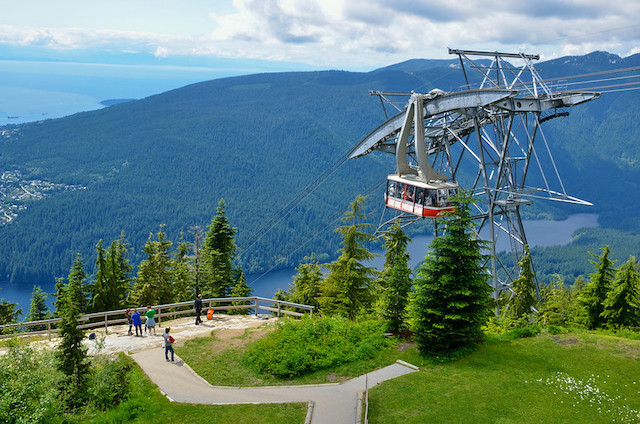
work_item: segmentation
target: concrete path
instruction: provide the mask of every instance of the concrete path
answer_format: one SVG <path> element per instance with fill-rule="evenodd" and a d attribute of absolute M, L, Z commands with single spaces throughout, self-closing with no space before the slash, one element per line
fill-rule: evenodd
<path fill-rule="evenodd" d="M 339 384 L 306 385 L 302 386 L 238 387 L 212 386 L 198 375 L 186 364 L 179 357 L 175 357 L 176 362 L 165 362 L 164 349 L 157 348 L 138 352 L 131 355 L 149 377 L 167 397 L 174 401 L 201 404 L 269 403 L 312 402 L 311 424 L 349 424 L 359 422 L 360 404 L 358 400 L 360 394 L 365 391 L 367 385 L 370 388 L 386 380 L 417 371 L 417 367 L 400 362 Z"/>

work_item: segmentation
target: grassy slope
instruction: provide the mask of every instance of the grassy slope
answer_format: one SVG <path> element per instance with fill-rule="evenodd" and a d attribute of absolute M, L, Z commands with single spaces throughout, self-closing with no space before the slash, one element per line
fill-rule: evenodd
<path fill-rule="evenodd" d="M 542 335 L 535 338 L 509 341 L 494 336 L 476 352 L 458 362 L 441 365 L 424 365 L 420 372 L 386 382 L 370 392 L 370 423 L 464 423 L 468 422 L 505 423 L 579 422 L 586 423 L 640 422 L 640 342 L 587 333 L 555 336 Z M 415 356 L 416 363 L 422 361 Z"/>
<path fill-rule="evenodd" d="M 238 424 L 270 423 L 275 424 L 299 424 L 304 422 L 308 405 L 300 403 L 265 405 L 226 405 L 222 406 L 176 403 L 170 402 L 144 374 L 136 365 L 132 376 L 131 386 L 135 387 L 134 394 L 127 401 L 115 408 L 103 414 L 96 415 L 91 418 L 79 418 L 77 422 L 97 424 L 116 423 L 162 423 L 183 424 L 192 423 L 225 424 L 231 423 Z"/>
<path fill-rule="evenodd" d="M 223 341 L 213 336 L 196 339 L 179 348 L 179 355 L 213 385 L 231 385 L 309 384 L 343 380 L 372 370 L 401 359 L 420 366 L 420 372 L 389 381 L 371 390 L 369 417 L 371 423 L 459 423 L 468 422 L 501 423 L 579 422 L 584 423 L 640 422 L 640 341 L 586 332 L 554 336 L 542 335 L 535 338 L 510 340 L 502 336 L 491 336 L 476 352 L 454 363 L 433 364 L 419 356 L 415 348 L 405 349 L 406 345 L 396 345 L 381 353 L 378 358 L 285 381 L 259 375 L 242 363 L 242 354 L 245 345 L 266 332 L 260 328 Z M 135 386 L 139 388 L 138 395 L 113 411 L 90 422 L 102 423 L 121 422 L 172 422 L 183 423 L 200 421 L 244 423 L 258 418 L 260 422 L 297 423 L 304 421 L 305 405 L 268 405 L 206 406 L 169 403 L 140 371 L 136 371 Z"/>

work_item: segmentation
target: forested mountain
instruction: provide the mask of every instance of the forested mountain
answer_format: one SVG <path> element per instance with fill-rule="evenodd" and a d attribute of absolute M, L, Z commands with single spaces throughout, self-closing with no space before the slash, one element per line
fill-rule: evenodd
<path fill-rule="evenodd" d="M 93 264 L 97 240 L 113 241 L 123 231 L 133 250 L 132 263 L 138 263 L 142 245 L 164 223 L 168 238 L 192 240 L 191 226 L 206 227 L 214 216 L 219 199 L 224 197 L 230 222 L 238 229 L 236 241 L 241 247 L 242 266 L 249 272 L 279 264 L 292 264 L 312 252 L 334 256 L 338 246 L 331 217 L 339 217 L 356 194 L 370 194 L 377 212 L 382 189 L 374 185 L 395 167 L 391 156 L 379 153 L 342 164 L 297 206 L 287 209 L 282 220 L 272 228 L 263 226 L 302 190 L 342 160 L 350 148 L 384 119 L 378 98 L 369 96 L 368 90 L 409 91 L 452 90 L 462 85 L 462 74 L 453 61 L 414 60 L 366 73 L 333 71 L 260 74 L 207 81 L 142 99 L 72 116 L 0 129 L 0 173 L 19 171 L 25 180 L 49 182 L 82 189 L 54 192 L 41 201 L 25 201 L 16 218 L 0 227 L 0 285 L 9 281 L 32 284 L 65 275 L 77 251 L 82 253 L 87 264 Z M 601 99 L 571 110 L 568 118 L 551 120 L 544 129 L 569 192 L 596 204 L 589 212 L 600 213 L 602 225 L 636 233 L 640 229 L 638 185 L 640 178 L 640 150 L 635 147 L 640 135 L 638 120 L 633 117 L 639 97 L 636 91 L 605 94 Z M 585 56 L 559 59 L 537 65 L 544 77 L 555 77 L 638 65 L 639 54 L 623 59 L 602 52 Z M 538 205 L 533 210 L 557 214 L 576 212 L 576 208 Z M 261 237 L 255 244 L 252 237 L 258 229 Z"/>

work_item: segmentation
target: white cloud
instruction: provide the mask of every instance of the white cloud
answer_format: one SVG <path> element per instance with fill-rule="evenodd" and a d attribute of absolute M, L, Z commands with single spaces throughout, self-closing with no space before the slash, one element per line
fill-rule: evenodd
<path fill-rule="evenodd" d="M 535 2 L 504 0 L 487 0 L 481 3 L 464 0 L 300 0 L 234 0 L 215 11 L 209 10 L 211 3 L 204 1 L 185 2 L 185 8 L 196 7 L 201 9 L 185 11 L 183 23 L 180 16 L 167 16 L 167 22 L 160 21 L 161 12 L 156 10 L 157 26 L 148 20 L 137 28 L 133 22 L 124 30 L 122 21 L 110 26 L 109 19 L 96 28 L 24 26 L 0 25 L 0 44 L 44 46 L 59 49 L 101 49 L 111 51 L 138 51 L 162 57 L 174 55 L 209 55 L 310 63 L 318 67 L 338 67 L 344 69 L 381 65 L 416 57 L 447 58 L 447 47 L 510 51 L 527 49 L 526 53 L 540 53 L 547 58 L 567 54 L 582 54 L 596 49 L 624 55 L 638 50 L 640 42 L 640 2 L 623 0 L 539 0 Z M 209 16 L 205 24 L 176 35 L 176 28 L 185 27 L 195 16 Z M 162 30 L 172 26 L 172 32 Z"/>

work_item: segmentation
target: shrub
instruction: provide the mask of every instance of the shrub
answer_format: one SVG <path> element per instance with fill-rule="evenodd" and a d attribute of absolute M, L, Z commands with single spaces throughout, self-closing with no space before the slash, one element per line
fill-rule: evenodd
<path fill-rule="evenodd" d="M 529 326 L 515 329 L 508 332 L 511 338 L 521 338 L 534 337 L 541 333 L 541 328 L 537 325 L 531 325 Z"/>
<path fill-rule="evenodd" d="M 64 406 L 59 400 L 58 383 L 62 377 L 56 368 L 54 355 L 50 352 L 37 352 L 28 347 L 13 343 L 7 353 L 0 360 L 0 421 L 4 423 L 50 423 L 58 420 Z"/>
<path fill-rule="evenodd" d="M 557 326 L 551 324 L 547 326 L 547 332 L 552 335 L 562 334 L 567 333 L 567 329 L 561 326 Z"/>
<path fill-rule="evenodd" d="M 257 341 L 248 348 L 244 358 L 245 362 L 259 371 L 280 378 L 285 378 L 300 375 L 350 362 L 374 357 L 389 342 L 384 336 L 384 324 L 380 321 L 353 322 L 340 317 L 304 318 L 299 321 L 286 320 L 271 334 Z"/>
<path fill-rule="evenodd" d="M 131 367 L 131 359 L 127 358 L 124 354 L 121 353 L 117 356 L 113 357 L 103 356 L 99 357 L 94 360 L 93 379 L 91 386 L 91 401 L 99 410 L 105 410 L 117 405 L 128 397 L 128 383 Z"/>

